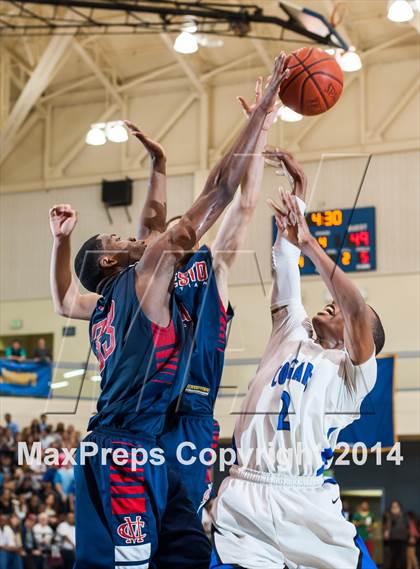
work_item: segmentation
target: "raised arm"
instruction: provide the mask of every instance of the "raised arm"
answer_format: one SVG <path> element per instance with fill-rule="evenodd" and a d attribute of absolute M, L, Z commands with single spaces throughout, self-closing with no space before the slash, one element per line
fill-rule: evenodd
<path fill-rule="evenodd" d="M 266 118 L 277 101 L 279 91 L 282 80 L 288 76 L 288 70 L 284 71 L 285 58 L 283 54 L 276 62 L 271 79 L 259 105 L 255 108 L 247 122 L 230 149 L 211 172 L 202 193 L 178 223 L 149 246 L 138 265 L 138 271 L 143 276 L 136 281 L 137 293 L 147 315 L 154 321 L 168 322 L 169 314 L 167 307 L 162 305 L 162 299 L 166 292 L 171 281 L 176 262 L 183 253 L 190 250 L 200 238 L 215 222 L 232 199 L 255 150 L 262 129 Z M 153 278 L 153 287 L 149 287 Z"/>
<path fill-rule="evenodd" d="M 287 227 L 286 210 L 282 205 L 278 205 L 272 200 L 267 200 L 274 213 L 278 231 L 272 253 L 273 285 L 271 304 L 273 313 L 279 309 L 294 302 L 301 302 L 300 272 L 298 265 L 300 254 L 300 249 L 286 238 Z M 305 203 L 307 187 L 307 179 L 306 174 L 290 153 L 276 149 L 265 153 L 266 158 L 278 167 L 283 169 L 285 174 L 290 177 L 292 184 L 292 193 L 297 197 L 300 210 L 303 214 L 305 210 Z M 283 191 L 280 191 L 280 204 L 283 204 Z"/>
<path fill-rule="evenodd" d="M 294 229 L 287 234 L 291 239 L 295 239 L 302 251 L 313 263 L 342 313 L 344 322 L 344 344 L 353 363 L 357 365 L 364 363 L 371 357 L 375 350 L 375 346 L 372 328 L 372 312 L 357 288 L 349 278 L 325 252 L 310 232 L 305 219 L 298 207 L 296 201 L 292 196 L 284 194 L 284 205 L 287 210 L 288 218 Z M 322 344 L 323 338 L 319 338 Z"/>
<path fill-rule="evenodd" d="M 140 214 L 137 235 L 137 239 L 145 239 L 154 234 L 156 235 L 164 232 L 166 227 L 167 196 L 166 193 L 167 186 L 166 173 L 166 156 L 163 147 L 157 142 L 153 140 L 130 121 L 124 121 L 130 131 L 143 145 L 149 154 L 151 166 L 151 171 L 148 183 L 148 189 L 145 203 Z"/>
<path fill-rule="evenodd" d="M 260 194 L 264 168 L 264 158 L 263 153 L 267 141 L 268 131 L 274 122 L 280 105 L 280 100 L 267 116 L 256 145 L 255 150 L 241 182 L 241 191 L 237 193 L 231 205 L 225 215 L 212 246 L 213 264 L 219 293 L 223 304 L 226 308 L 228 304 L 228 272 L 234 261 L 238 251 L 243 245 L 248 228 Z M 263 78 L 259 77 L 256 84 L 255 104 L 251 107 L 242 97 L 238 98 L 247 117 L 251 115 L 255 107 L 260 103 L 263 93 Z"/>
<path fill-rule="evenodd" d="M 71 255 L 70 236 L 77 222 L 77 212 L 68 204 L 62 204 L 52 207 L 49 213 L 51 230 L 53 237 L 53 244 L 51 256 L 50 275 L 50 285 L 54 308 L 59 315 L 77 319 L 89 320 L 100 295 L 93 293 L 81 294 L 77 283 L 72 274 L 71 267 Z"/>

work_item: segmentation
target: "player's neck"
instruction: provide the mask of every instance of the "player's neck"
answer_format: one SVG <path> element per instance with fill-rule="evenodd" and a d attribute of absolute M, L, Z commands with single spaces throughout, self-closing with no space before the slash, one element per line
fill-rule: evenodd
<path fill-rule="evenodd" d="M 314 342 L 320 345 L 323 349 L 328 350 L 335 349 L 339 350 L 343 350 L 344 346 L 343 342 L 338 342 L 335 340 L 329 340 L 324 338 L 316 337 L 314 340 Z"/>

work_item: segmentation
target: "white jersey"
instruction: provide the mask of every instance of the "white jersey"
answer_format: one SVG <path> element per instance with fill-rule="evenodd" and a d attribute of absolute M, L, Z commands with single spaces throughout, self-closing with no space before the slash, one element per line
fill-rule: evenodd
<path fill-rule="evenodd" d="M 373 388 L 376 381 L 377 370 L 375 353 L 362 365 L 354 365 L 346 350 L 325 349 L 312 340 L 312 327 L 301 301 L 300 278 L 298 263 L 300 251 L 279 233 L 273 249 L 273 276 L 274 282 L 272 299 L 273 319 L 272 334 L 255 376 L 251 382 L 235 427 L 234 439 L 238 452 L 238 465 L 254 470 L 266 472 L 281 472 L 295 476 L 309 476 L 320 475 L 330 464 L 340 430 L 359 418 L 362 401 Z M 304 203 L 298 200 L 302 213 L 304 209 Z"/>
<path fill-rule="evenodd" d="M 359 417 L 361 402 L 374 386 L 376 379 L 376 361 L 374 353 L 369 360 L 360 366 L 353 365 L 346 350 L 326 350 L 310 338 L 308 332 L 308 317 L 299 299 L 276 311 L 273 317 L 273 328 L 271 337 L 256 374 L 251 382 L 235 427 L 235 443 L 238 449 L 238 464 L 247 468 L 267 472 L 281 472 L 295 476 L 307 476 L 320 475 L 331 462 L 339 431 Z"/>
<path fill-rule="evenodd" d="M 355 527 L 343 518 L 338 485 L 333 479 L 322 477 L 323 470 L 330 465 L 339 431 L 359 416 L 362 402 L 376 382 L 376 362 L 374 354 L 363 365 L 354 366 L 346 350 L 325 350 L 311 339 L 311 327 L 301 301 L 298 261 L 300 251 L 279 235 L 273 250 L 274 285 L 272 302 L 274 310 L 272 334 L 255 376 L 251 382 L 236 425 L 234 435 L 237 448 L 238 465 L 231 468 L 230 476 L 223 481 L 213 508 L 215 556 L 212 567 L 222 567 L 219 562 L 251 569 L 286 566 L 291 569 L 355 569 L 359 567 L 374 569 L 375 565 L 356 537 Z"/>

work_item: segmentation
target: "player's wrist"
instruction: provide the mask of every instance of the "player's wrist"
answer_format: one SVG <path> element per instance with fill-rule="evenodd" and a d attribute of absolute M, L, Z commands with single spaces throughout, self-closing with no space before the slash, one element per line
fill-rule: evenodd
<path fill-rule="evenodd" d="M 58 246 L 64 244 L 68 243 L 70 240 L 70 233 L 69 235 L 59 234 L 53 234 L 53 240 L 54 244 Z"/>
<path fill-rule="evenodd" d="M 318 253 L 321 248 L 322 251 L 322 249 L 317 240 L 311 235 L 304 242 L 300 244 L 301 251 L 308 257 L 312 260 L 312 256 L 315 256 L 317 252 Z"/>
<path fill-rule="evenodd" d="M 166 174 L 166 165 L 167 159 L 166 161 L 166 156 L 152 156 L 152 163 L 153 169 L 157 172 L 164 174 Z"/>

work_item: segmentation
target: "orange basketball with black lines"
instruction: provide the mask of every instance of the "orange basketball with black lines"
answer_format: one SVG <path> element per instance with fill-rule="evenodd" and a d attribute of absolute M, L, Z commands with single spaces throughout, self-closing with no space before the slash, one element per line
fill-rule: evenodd
<path fill-rule="evenodd" d="M 280 97 L 284 105 L 303 115 L 310 116 L 322 114 L 335 105 L 342 94 L 343 88 L 343 72 L 335 58 L 328 54 L 324 50 L 313 47 L 304 47 L 288 55 L 286 59 L 286 66 L 290 70 L 290 74 L 281 87 L 280 92 Z"/>

